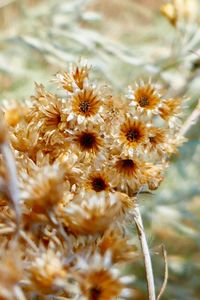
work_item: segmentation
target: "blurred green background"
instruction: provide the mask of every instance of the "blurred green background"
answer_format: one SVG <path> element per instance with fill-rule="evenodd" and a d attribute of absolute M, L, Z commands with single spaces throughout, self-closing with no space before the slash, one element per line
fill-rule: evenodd
<path fill-rule="evenodd" d="M 124 91 L 128 84 L 132 84 L 135 80 L 152 78 L 152 81 L 160 82 L 169 95 L 188 98 L 183 118 L 184 123 L 197 105 L 200 92 L 200 18 L 197 14 L 195 21 L 186 22 L 175 28 L 160 12 L 160 5 L 164 2 L 157 0 L 62 0 L 0 0 L 0 86 L 1 100 L 8 99 L 27 100 L 34 91 L 34 82 L 41 82 L 50 88 L 54 88 L 51 80 L 53 75 L 58 71 L 67 68 L 69 62 L 76 62 L 81 58 L 86 58 L 93 67 L 92 75 L 95 80 L 108 83 L 116 93 Z M 169 275 L 168 285 L 162 300 L 200 300 L 200 166 L 199 162 L 200 154 L 199 134 L 200 124 L 199 121 L 186 132 L 188 140 L 181 148 L 179 154 L 172 158 L 172 163 L 167 172 L 166 178 L 159 190 L 152 195 L 140 197 L 140 201 L 149 243 L 153 259 L 157 292 L 162 284 L 164 273 L 164 264 L 159 245 L 164 244 L 168 252 Z M 135 287 L 137 291 L 136 299 L 146 299 L 145 292 L 146 287 L 143 264 L 140 259 L 137 263 L 127 267 L 136 275 Z"/>

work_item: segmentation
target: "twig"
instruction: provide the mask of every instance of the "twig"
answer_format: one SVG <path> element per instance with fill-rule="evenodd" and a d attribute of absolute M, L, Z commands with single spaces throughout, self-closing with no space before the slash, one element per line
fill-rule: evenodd
<path fill-rule="evenodd" d="M 138 233 L 143 254 L 145 267 L 147 281 L 147 285 L 148 289 L 149 300 L 156 300 L 155 291 L 154 278 L 152 266 L 151 259 L 150 255 L 146 238 L 145 234 L 142 220 L 140 212 L 139 205 L 137 204 L 134 210 L 135 214 L 134 215 L 134 219 Z"/>
<path fill-rule="evenodd" d="M 182 127 L 179 133 L 181 137 L 182 136 L 185 136 L 186 134 L 195 123 L 197 123 L 200 118 L 200 99 L 195 109 L 194 110 L 185 122 Z"/>
<path fill-rule="evenodd" d="M 167 254 L 166 250 L 163 244 L 162 246 L 162 250 L 164 259 L 165 267 L 164 280 L 160 291 L 158 297 L 157 295 L 157 300 L 160 300 L 161 296 L 162 296 L 166 288 L 168 279 L 168 267 Z"/>

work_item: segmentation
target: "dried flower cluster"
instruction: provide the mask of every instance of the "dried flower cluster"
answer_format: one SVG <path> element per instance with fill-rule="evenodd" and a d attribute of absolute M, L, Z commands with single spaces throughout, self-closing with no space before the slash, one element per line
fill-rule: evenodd
<path fill-rule="evenodd" d="M 180 117 L 182 103 L 181 99 L 168 98 L 162 95 L 152 83 L 141 83 L 129 87 L 125 96 L 119 97 L 113 96 L 107 87 L 94 85 L 89 78 L 90 67 L 81 63 L 79 67 L 73 64 L 65 74 L 57 74 L 55 81 L 62 90 L 62 96 L 47 92 L 42 85 L 36 85 L 36 94 L 25 103 L 8 102 L 2 105 L 5 123 L 1 127 L 1 149 L 11 147 L 16 164 L 21 215 L 17 234 L 15 215 L 9 204 L 16 204 L 16 195 L 11 195 L 18 190 L 10 188 L 13 182 L 2 151 L 1 164 L 1 199 L 0 214 L 1 226 L 0 230 L 1 254 L 0 299 L 75 299 L 104 300 L 133 297 L 132 276 L 121 276 L 119 271 L 122 263 L 134 261 L 137 253 L 126 228 L 133 215 L 136 204 L 136 195 L 142 190 L 148 191 L 157 189 L 161 183 L 168 159 L 184 139 L 179 134 Z M 4 126 L 7 126 L 10 147 L 5 134 Z"/>

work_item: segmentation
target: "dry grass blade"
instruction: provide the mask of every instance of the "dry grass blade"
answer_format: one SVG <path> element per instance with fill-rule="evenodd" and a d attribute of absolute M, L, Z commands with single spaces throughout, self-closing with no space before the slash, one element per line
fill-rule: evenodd
<path fill-rule="evenodd" d="M 167 256 L 167 252 L 164 245 L 162 245 L 162 250 L 165 266 L 165 267 L 164 279 L 161 289 L 157 298 L 157 300 L 160 300 L 166 288 L 168 279 L 168 265 Z"/>

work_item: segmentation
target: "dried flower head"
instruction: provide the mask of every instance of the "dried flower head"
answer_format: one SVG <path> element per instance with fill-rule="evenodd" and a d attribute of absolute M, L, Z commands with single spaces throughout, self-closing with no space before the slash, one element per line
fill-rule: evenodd
<path fill-rule="evenodd" d="M 30 283 L 29 290 L 35 290 L 39 293 L 50 294 L 51 292 L 55 292 L 65 286 L 67 278 L 67 271 L 63 264 L 62 259 L 61 253 L 56 253 L 52 249 L 48 249 L 47 251 L 37 255 L 34 255 L 31 264 L 28 266 L 27 271 L 29 277 Z"/>
<path fill-rule="evenodd" d="M 157 113 L 159 104 L 161 100 L 159 95 L 155 88 L 154 88 L 152 84 L 148 83 L 150 84 L 145 85 L 145 84 L 138 85 L 135 90 L 131 90 L 133 89 L 130 87 L 129 88 L 129 94 L 128 98 L 132 100 L 130 104 L 131 106 L 135 106 L 138 111 L 141 112 L 148 112 Z"/>
<path fill-rule="evenodd" d="M 1 194 L 0 205 L 1 241 L 5 241 L 6 248 L 10 240 L 14 239 L 17 247 L 23 255 L 13 260 L 12 251 L 2 251 L 2 259 L 0 259 L 0 297 L 4 300 L 18 300 L 31 299 L 36 296 L 42 299 L 61 298 L 73 299 L 80 297 L 90 300 L 106 300 L 133 297 L 132 289 L 127 286 L 133 281 L 130 276 L 121 277 L 117 267 L 128 261 L 134 262 L 136 258 L 135 248 L 126 229 L 127 222 L 136 214 L 137 204 L 136 199 L 140 190 L 156 190 L 163 180 L 163 175 L 170 154 L 174 153 L 184 140 L 179 131 L 179 118 L 182 104 L 182 100 L 163 97 L 152 84 L 141 84 L 135 89 L 130 88 L 128 97 L 132 103 L 124 96 L 120 97 L 106 96 L 106 89 L 100 88 L 89 81 L 89 68 L 85 65 L 72 65 L 68 72 L 57 75 L 57 80 L 65 91 L 63 98 L 47 91 L 42 85 L 36 85 L 35 95 L 29 101 L 18 107 L 12 103 L 4 105 L 1 112 L 1 150 L 3 154 L 0 158 L 0 178 Z M 21 211 L 21 223 L 16 236 L 14 237 L 16 227 L 12 210 L 8 205 L 8 191 Z M 9 146 L 9 136 L 11 144 L 10 152 L 14 157 L 11 166 L 6 159 L 4 146 Z M 14 175 L 19 178 L 17 182 L 8 179 L 15 169 L 15 160 L 17 169 Z M 19 184 L 20 194 L 16 193 Z"/>
<path fill-rule="evenodd" d="M 112 180 L 112 184 L 118 189 L 128 194 L 129 195 L 133 196 L 141 186 L 145 180 L 145 174 L 143 174 L 142 170 L 144 170 L 145 166 L 145 162 L 143 162 L 136 157 L 129 157 L 125 156 L 123 157 L 116 157 L 116 162 L 114 163 L 113 170 L 115 175 Z"/>
<path fill-rule="evenodd" d="M 182 100 L 180 98 L 176 99 L 170 98 L 172 99 L 167 99 L 163 100 L 162 106 L 159 108 L 159 112 L 162 118 L 167 121 L 170 121 L 170 118 L 179 116 L 181 112 L 181 104 Z"/>
<path fill-rule="evenodd" d="M 88 78 L 89 77 L 89 73 L 90 67 L 87 67 L 89 66 L 83 64 L 79 66 L 80 65 L 71 64 L 69 70 L 69 72 L 65 72 L 64 74 L 57 74 L 57 78 L 58 80 L 61 84 L 64 89 L 70 93 L 72 93 L 78 89 L 82 89 L 84 88 L 84 84 Z"/>
<path fill-rule="evenodd" d="M 23 191 L 22 196 L 25 206 L 33 211 L 37 213 L 45 213 L 49 211 L 62 199 L 63 189 L 63 174 L 61 170 L 56 166 L 52 166 L 41 168 L 43 169 L 38 169 L 35 175 L 31 177 L 26 176 L 26 177 L 22 175 L 22 188 L 26 185 L 26 190 Z"/>
<path fill-rule="evenodd" d="M 83 234 L 85 235 L 99 233 L 103 233 L 119 216 L 122 204 L 118 200 L 117 195 L 111 193 L 107 194 L 108 193 L 100 192 L 97 197 L 96 193 L 88 193 L 84 196 L 84 200 L 77 203 L 74 201 L 69 203 L 66 207 L 63 205 L 59 207 L 58 214 L 60 218 L 66 227 L 68 231 L 74 234 Z"/>
<path fill-rule="evenodd" d="M 92 190 L 98 193 L 104 191 L 108 191 L 110 188 L 109 179 L 105 172 L 101 171 L 95 171 L 97 172 L 92 172 L 88 177 L 86 185 L 87 185 L 88 189 Z"/>
<path fill-rule="evenodd" d="M 134 280 L 130 277 L 126 276 L 120 277 L 117 269 L 112 268 L 112 266 L 109 255 L 109 251 L 102 257 L 97 254 L 93 257 L 90 258 L 88 262 L 81 260 L 79 263 L 80 267 L 79 274 L 79 282 L 80 288 L 84 296 L 89 300 L 104 300 L 102 299 L 109 300 L 114 299 L 117 297 L 126 298 L 130 298 L 132 295 L 132 290 L 126 287 Z"/>
<path fill-rule="evenodd" d="M 112 249 L 112 259 L 113 263 L 128 261 L 134 260 L 136 257 L 136 248 L 133 244 L 133 242 L 126 236 L 124 234 L 120 228 L 109 228 L 105 233 L 98 241 L 97 244 L 100 253 L 103 257 L 109 250 L 110 249 Z"/>
<path fill-rule="evenodd" d="M 19 101 L 4 101 L 3 104 L 3 111 L 5 111 L 5 120 L 8 125 L 14 127 L 23 119 L 26 119 L 28 111 L 28 108 L 22 103 L 17 102 Z"/>
<path fill-rule="evenodd" d="M 96 91 L 93 88 L 89 87 L 75 93 L 72 97 L 72 112 L 73 112 L 75 116 L 79 117 L 78 121 L 81 122 L 86 118 L 90 118 L 96 116 L 99 110 L 102 103 L 100 102 L 102 101 L 100 97 Z"/>
<path fill-rule="evenodd" d="M 120 130 L 120 138 L 123 144 L 129 148 L 137 148 L 139 145 L 144 144 L 147 138 L 147 129 L 145 123 L 137 119 L 131 119 L 129 118 L 125 120 L 125 122 L 121 125 Z"/>
<path fill-rule="evenodd" d="M 103 144 L 102 138 L 99 135 L 97 131 L 87 129 L 89 130 L 87 130 L 80 132 L 79 132 L 75 135 L 74 140 L 76 143 L 81 152 L 89 152 L 95 154 L 100 150 Z"/>
<path fill-rule="evenodd" d="M 168 154 L 168 142 L 167 131 L 165 128 L 151 127 L 150 129 L 149 127 L 148 133 L 149 139 L 146 145 L 149 155 L 157 155 L 162 157 Z"/>

